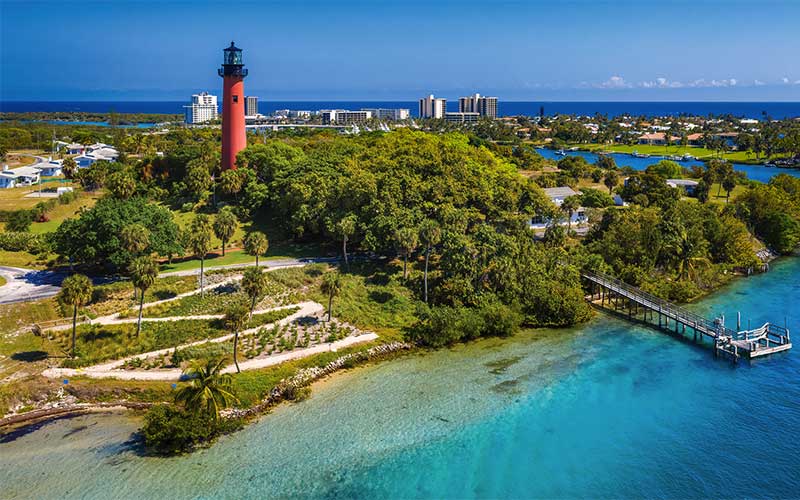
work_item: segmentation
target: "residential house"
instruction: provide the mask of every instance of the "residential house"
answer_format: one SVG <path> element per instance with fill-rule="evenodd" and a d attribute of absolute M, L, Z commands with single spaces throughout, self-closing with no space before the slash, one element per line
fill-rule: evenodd
<path fill-rule="evenodd" d="M 545 188 L 544 192 L 557 207 L 561 206 L 566 198 L 580 194 L 567 186 L 566 186 L 551 188 Z M 579 207 L 572 215 L 569 224 L 576 224 L 586 222 L 587 219 L 584 207 Z M 536 216 L 530 220 L 530 228 L 535 229 L 544 229 L 551 221 L 541 216 Z M 567 225 L 566 220 L 562 224 Z"/>
<path fill-rule="evenodd" d="M 40 180 L 40 170 L 36 167 L 30 166 L 20 167 L 10 170 L 6 164 L 0 174 L 0 188 L 10 188 L 37 184 Z"/>

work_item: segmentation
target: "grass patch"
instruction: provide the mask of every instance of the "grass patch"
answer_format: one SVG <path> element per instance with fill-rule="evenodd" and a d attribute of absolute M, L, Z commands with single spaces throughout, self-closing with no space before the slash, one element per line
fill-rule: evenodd
<path fill-rule="evenodd" d="M 0 250 L 0 264 L 6 266 L 17 267 L 31 269 L 46 269 L 49 265 L 49 256 L 40 256 L 21 251 L 12 251 Z"/>
<path fill-rule="evenodd" d="M 92 301 L 87 307 L 87 312 L 95 316 L 102 316 L 118 312 L 127 312 L 130 308 L 138 306 L 138 301 L 133 300 L 133 287 L 129 280 L 125 280 L 96 286 L 93 291 Z M 180 294 L 195 290 L 198 280 L 196 276 L 171 276 L 157 279 L 155 283 L 145 294 L 146 303 L 172 298 Z"/>
<path fill-rule="evenodd" d="M 0 305 L 0 333 L 9 333 L 17 330 L 22 327 L 35 323 L 61 318 L 61 316 L 58 305 L 53 297 L 33 302 L 24 302 Z M 1 350 L 0 354 L 5 354 Z"/>
<path fill-rule="evenodd" d="M 340 295 L 334 299 L 333 310 L 334 316 L 359 328 L 374 331 L 387 340 L 398 340 L 402 337 L 401 333 L 402 329 L 414 323 L 416 319 L 416 309 L 418 302 L 409 288 L 403 285 L 401 267 L 393 264 L 352 264 L 350 273 L 342 273 Z M 309 297 L 326 306 L 328 302 L 318 285 L 309 288 Z"/>
<path fill-rule="evenodd" d="M 6 284 L 7 282 L 7 280 L 2 276 L 0 276 L 0 286 L 2 286 Z"/>
<path fill-rule="evenodd" d="M 92 207 L 100 196 L 100 191 L 87 194 L 81 193 L 80 197 L 74 201 L 66 205 L 59 204 L 52 210 L 47 213 L 48 221 L 39 223 L 35 222 L 30 226 L 30 232 L 40 234 L 56 231 L 60 224 L 66 219 L 75 216 L 80 210 Z"/>
<path fill-rule="evenodd" d="M 66 360 L 64 366 L 72 367 L 89 366 L 103 361 L 122 358 L 151 351 L 174 347 L 189 342 L 215 338 L 230 333 L 225 328 L 222 320 L 179 320 L 160 322 L 143 322 L 140 335 L 135 337 L 136 323 L 109 325 L 80 325 L 77 330 L 76 348 L 77 358 L 73 360 Z M 250 328 L 270 323 L 286 317 L 296 312 L 296 307 L 255 315 L 245 328 Z M 52 332 L 56 340 L 65 352 L 69 348 L 71 330 Z"/>

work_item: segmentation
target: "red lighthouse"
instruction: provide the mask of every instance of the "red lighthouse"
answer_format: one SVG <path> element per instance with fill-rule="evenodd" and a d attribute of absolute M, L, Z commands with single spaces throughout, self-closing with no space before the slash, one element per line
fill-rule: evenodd
<path fill-rule="evenodd" d="M 232 41 L 230 47 L 224 49 L 224 61 L 218 73 L 223 79 L 222 144 L 222 169 L 237 168 L 235 163 L 237 153 L 246 147 L 245 108 L 245 101 L 243 81 L 249 71 L 243 67 L 242 50 L 237 48 Z"/>

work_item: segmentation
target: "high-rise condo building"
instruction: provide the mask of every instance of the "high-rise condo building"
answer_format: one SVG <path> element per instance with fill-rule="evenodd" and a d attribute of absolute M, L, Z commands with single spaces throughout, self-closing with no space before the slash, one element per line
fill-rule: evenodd
<path fill-rule="evenodd" d="M 486 97 L 477 93 L 471 96 L 463 97 L 459 97 L 459 112 L 464 113 L 477 113 L 481 116 L 495 118 L 497 117 L 497 97 Z"/>
<path fill-rule="evenodd" d="M 185 122 L 188 124 L 198 124 L 217 119 L 218 114 L 217 107 L 217 96 L 208 94 L 206 91 L 201 93 L 192 95 L 190 105 L 184 106 L 185 112 Z"/>
<path fill-rule="evenodd" d="M 245 96 L 245 116 L 254 116 L 258 114 L 258 96 Z"/>
<path fill-rule="evenodd" d="M 446 99 L 442 98 L 435 98 L 433 94 L 419 100 L 419 114 L 420 118 L 426 118 L 443 119 L 446 112 Z"/>

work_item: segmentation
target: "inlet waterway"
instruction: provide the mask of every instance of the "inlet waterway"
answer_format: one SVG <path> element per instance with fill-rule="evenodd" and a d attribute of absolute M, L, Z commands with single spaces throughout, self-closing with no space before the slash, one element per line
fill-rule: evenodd
<path fill-rule="evenodd" d="M 800 177 L 800 170 L 791 168 L 781 168 L 774 166 L 744 164 L 740 163 L 732 163 L 734 170 L 744 172 L 748 179 L 766 183 L 773 177 L 782 173 Z M 665 158 L 660 156 L 652 156 L 645 158 L 635 157 L 629 154 L 617 153 L 611 153 L 610 155 L 620 167 L 627 166 L 641 171 Z M 586 151 L 565 151 L 565 155 L 582 157 L 590 163 L 595 163 L 600 155 Z M 554 150 L 543 148 L 537 148 L 537 152 L 545 158 L 557 161 L 564 158 Z M 686 168 L 705 165 L 702 161 L 696 160 L 678 162 L 680 165 Z"/>
<path fill-rule="evenodd" d="M 51 422 L 31 431 L 0 438 L 0 496 L 14 498 L 259 498 L 295 496 L 309 498 L 621 498 L 796 497 L 800 489 L 800 355 L 798 349 L 752 363 L 715 359 L 711 350 L 651 329 L 599 314 L 595 320 L 576 329 L 524 332 L 511 339 L 490 339 L 351 370 L 315 386 L 313 396 L 303 403 L 281 406 L 274 412 L 210 448 L 185 457 L 165 458 L 142 457 L 133 436 L 139 421 L 127 414 L 83 416 Z M 727 326 L 734 325 L 737 311 L 754 326 L 769 321 L 786 322 L 794 334 L 800 336 L 800 258 L 777 261 L 769 273 L 737 281 L 691 308 L 709 317 L 725 314 Z"/>

